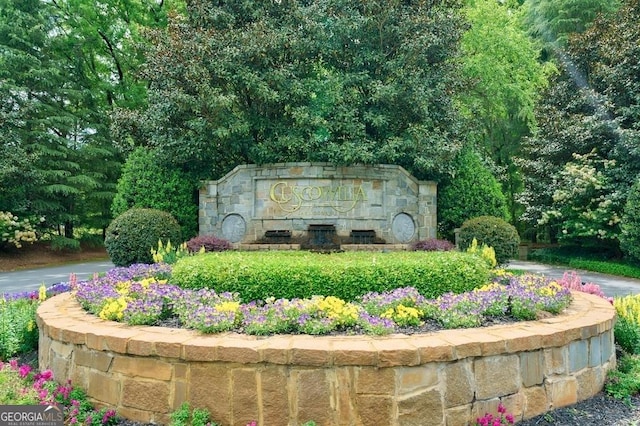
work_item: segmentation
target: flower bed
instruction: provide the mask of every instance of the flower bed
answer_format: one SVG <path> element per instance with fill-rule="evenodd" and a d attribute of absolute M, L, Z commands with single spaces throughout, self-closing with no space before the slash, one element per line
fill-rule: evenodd
<path fill-rule="evenodd" d="M 75 296 L 84 308 L 104 319 L 126 322 L 131 325 L 149 325 L 166 324 L 168 319 L 175 319 L 178 325 L 208 333 L 232 331 L 257 335 L 268 335 L 281 333 L 326 334 L 338 332 L 356 334 L 364 333 L 382 335 L 414 328 L 413 332 L 436 327 L 445 328 L 476 327 L 494 320 L 513 321 L 534 319 L 542 312 L 557 314 L 569 305 L 571 298 L 570 291 L 556 282 L 537 275 L 527 275 L 500 279 L 504 284 L 496 282 L 470 292 L 460 294 L 448 293 L 434 299 L 426 299 L 414 287 L 405 287 L 382 293 L 370 292 L 350 302 L 331 296 L 316 296 L 306 299 L 270 299 L 242 304 L 237 293 L 219 293 L 207 289 L 191 290 L 168 284 L 164 278 L 170 274 L 170 265 L 134 265 L 128 268 L 115 268 L 102 277 L 76 284 Z"/>
<path fill-rule="evenodd" d="M 386 336 L 320 336 L 298 335 L 253 336 L 227 332 L 208 336 L 197 331 L 162 327 L 134 326 L 103 320 L 85 311 L 70 293 L 45 300 L 37 311 L 40 333 L 39 360 L 41 366 L 51 368 L 56 378 L 69 379 L 84 390 L 97 406 L 113 408 L 125 418 L 145 422 L 167 423 L 169 414 L 187 400 L 192 406 L 208 409 L 215 420 L 226 425 L 245 425 L 256 418 L 259 424 L 296 425 L 313 419 L 319 425 L 342 424 L 419 424 L 427 417 L 433 425 L 466 424 L 503 404 L 516 419 L 528 418 L 591 397 L 601 390 L 608 370 L 615 367 L 613 336 L 614 309 L 605 299 L 592 295 L 574 292 L 571 306 L 556 317 L 491 327 L 460 329 L 413 335 L 393 334 Z"/>
<path fill-rule="evenodd" d="M 244 425 L 258 418 L 258 424 L 293 425 L 313 420 L 320 424 L 418 424 L 428 417 L 433 425 L 467 424 L 502 405 L 519 420 L 591 397 L 601 391 L 607 371 L 615 367 L 613 336 L 614 307 L 600 297 L 574 292 L 570 306 L 554 317 L 481 328 L 469 328 L 409 335 L 394 333 L 415 321 L 426 322 L 430 310 L 456 312 L 450 318 L 466 318 L 467 314 L 518 312 L 537 315 L 540 300 L 551 301 L 551 309 L 561 310 L 568 292 L 556 283 L 537 277 L 523 277 L 461 295 L 449 294 L 427 302 L 410 288 L 364 296 L 351 303 L 327 297 L 305 300 L 271 300 L 242 304 L 232 295 L 192 292 L 184 293 L 161 280 L 168 275 L 168 266 L 116 268 L 104 277 L 85 283 L 73 283 L 76 293 L 61 294 L 42 303 L 37 318 L 40 330 L 39 365 L 52 368 L 56 378 L 68 379 L 85 390 L 96 406 L 114 408 L 123 417 L 144 422 L 168 423 L 168 416 L 185 402 L 204 408 L 221 424 Z M 135 322 L 156 322 L 170 313 L 182 322 L 195 321 L 198 330 L 130 325 L 103 319 L 84 311 L 78 300 L 102 316 Z M 366 316 L 394 323 L 389 335 L 345 335 L 364 325 L 357 323 L 348 328 L 344 320 Z M 275 326 L 282 326 L 289 332 L 303 319 L 315 334 L 324 322 L 334 324 L 333 335 L 276 334 Z M 292 306 L 286 321 L 279 321 L 280 314 Z M 148 300 L 155 300 L 156 309 L 148 309 Z M 188 311 L 207 312 L 189 318 Z M 234 330 L 222 332 L 220 323 Z M 259 319 L 272 315 L 271 322 Z M 290 321 L 295 312 L 299 321 Z"/>

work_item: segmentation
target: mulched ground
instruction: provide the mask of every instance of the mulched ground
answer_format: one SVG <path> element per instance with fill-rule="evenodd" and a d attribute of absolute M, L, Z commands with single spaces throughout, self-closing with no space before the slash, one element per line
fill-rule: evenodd
<path fill-rule="evenodd" d="M 547 425 L 566 426 L 636 426 L 640 425 L 640 397 L 635 397 L 627 404 L 623 401 L 612 398 L 602 392 L 591 398 L 571 406 L 558 409 L 525 421 L 519 422 L 517 426 L 543 426 Z"/>

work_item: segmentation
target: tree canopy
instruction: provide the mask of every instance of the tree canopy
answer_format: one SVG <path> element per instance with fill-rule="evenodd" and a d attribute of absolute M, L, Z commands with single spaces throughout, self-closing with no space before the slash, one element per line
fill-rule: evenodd
<path fill-rule="evenodd" d="M 130 130 L 139 143 L 152 145 L 179 166 L 189 170 L 197 170 L 201 177 L 218 177 L 238 163 L 270 163 L 286 161 L 326 161 L 338 164 L 366 163 L 390 163 L 402 165 L 421 178 L 433 177 L 446 171 L 447 165 L 459 148 L 460 121 L 452 101 L 459 84 L 456 59 L 464 22 L 455 1 L 366 1 L 328 0 L 310 2 L 301 0 L 226 2 L 195 0 L 189 3 L 187 16 L 176 14 L 171 17 L 168 31 L 150 31 L 143 76 L 149 81 L 149 101 L 147 110 L 136 113 L 121 111 L 119 125 Z"/>
<path fill-rule="evenodd" d="M 637 76 L 637 59 L 640 52 L 640 3 L 636 0 L 626 2 L 614 16 L 598 18 L 589 29 L 569 40 L 567 56 L 562 57 L 563 72 L 550 86 L 538 111 L 540 131 L 525 142 L 525 155 L 521 162 L 526 178 L 526 187 L 521 198 L 526 206 L 526 217 L 534 228 L 540 222 L 553 227 L 552 232 L 561 238 L 594 240 L 616 245 L 620 219 L 629 189 L 640 172 L 640 144 L 639 121 L 640 83 Z M 582 189 L 581 196 L 564 197 L 564 191 Z M 592 177 L 585 182 L 585 173 Z"/>

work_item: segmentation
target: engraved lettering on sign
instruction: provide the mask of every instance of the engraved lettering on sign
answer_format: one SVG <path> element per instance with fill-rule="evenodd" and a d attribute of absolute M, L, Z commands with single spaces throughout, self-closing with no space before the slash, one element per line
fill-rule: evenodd
<path fill-rule="evenodd" d="M 327 207 L 339 213 L 344 213 L 353 210 L 359 202 L 367 201 L 367 196 L 361 185 L 316 186 L 312 185 L 300 185 L 290 184 L 284 181 L 281 181 L 271 185 L 269 194 L 272 201 L 276 203 L 282 211 L 289 213 L 296 212 L 302 207 Z"/>

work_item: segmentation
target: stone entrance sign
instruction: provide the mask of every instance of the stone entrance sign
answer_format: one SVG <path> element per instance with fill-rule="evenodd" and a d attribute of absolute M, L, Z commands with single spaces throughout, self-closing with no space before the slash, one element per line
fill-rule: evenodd
<path fill-rule="evenodd" d="M 324 163 L 283 163 L 266 166 L 242 165 L 237 167 L 220 180 L 204 182 L 199 195 L 199 235 L 215 235 L 236 243 L 250 243 L 263 239 L 268 231 L 288 231 L 293 238 L 305 236 L 310 225 L 333 225 L 338 236 L 347 237 L 354 231 L 375 231 L 375 235 L 390 244 L 407 243 L 436 236 L 436 183 L 428 181 L 418 181 L 400 166 L 389 165 L 340 167 Z"/>

